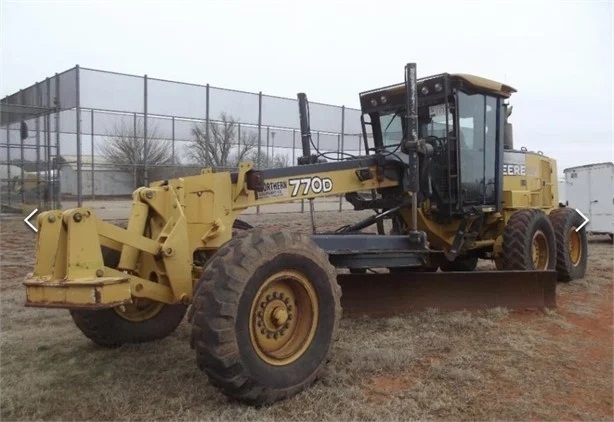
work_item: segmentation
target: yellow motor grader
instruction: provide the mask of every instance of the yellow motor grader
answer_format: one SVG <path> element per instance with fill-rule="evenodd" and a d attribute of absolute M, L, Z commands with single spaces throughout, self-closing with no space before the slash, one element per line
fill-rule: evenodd
<path fill-rule="evenodd" d="M 25 280 L 26 306 L 68 308 L 77 326 L 91 341 L 106 347 L 160 339 L 172 333 L 188 313 L 197 364 L 214 386 L 231 398 L 250 404 L 273 403 L 304 390 L 321 375 L 337 336 L 341 313 L 405 312 L 427 306 L 443 308 L 555 306 L 556 282 L 584 277 L 588 247 L 581 217 L 572 209 L 558 207 L 556 162 L 540 153 L 513 149 L 508 99 L 515 90 L 504 84 L 471 75 L 445 73 L 417 80 L 415 63 L 405 66 L 405 83 L 360 93 L 365 154 L 325 163 L 318 152 L 312 154 L 307 95 L 298 94 L 303 154 L 294 167 L 257 170 L 250 161 L 240 164 L 236 172 L 215 172 L 206 168 L 198 175 L 155 182 L 134 192 L 131 213 L 126 229 L 101 220 L 88 208 L 46 211 L 37 216 L 38 232 L 35 269 Z M 237 219 L 249 207 L 341 194 L 358 210 L 374 210 L 373 216 L 330 232 L 307 234 L 263 231 Z M 475 271 L 479 258 L 495 261 L 497 271 Z M 363 230 L 376 225 L 375 234 Z M 393 228 L 384 229 L 384 220 Z"/>

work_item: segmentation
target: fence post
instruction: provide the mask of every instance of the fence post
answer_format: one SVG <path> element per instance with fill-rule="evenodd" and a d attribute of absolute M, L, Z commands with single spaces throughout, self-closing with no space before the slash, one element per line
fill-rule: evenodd
<path fill-rule="evenodd" d="M 94 140 L 94 123 L 95 119 L 94 114 L 94 110 L 92 109 L 90 110 L 91 114 L 91 198 L 93 202 L 95 199 L 95 161 L 94 163 L 95 158 L 94 147 L 95 147 Z"/>
<path fill-rule="evenodd" d="M 24 169 L 24 149 L 25 145 L 24 140 L 21 136 L 21 130 L 19 130 L 20 135 L 19 137 L 20 141 L 19 146 L 20 144 L 20 182 L 23 187 L 24 185 L 24 176 L 25 178 Z M 20 89 L 19 94 L 19 98 L 18 103 L 25 104 L 23 97 L 23 90 Z M 22 188 L 20 196 L 21 196 L 21 203 L 24 204 L 25 200 L 25 189 Z M 22 113 L 19 120 L 23 120 L 26 116 Z"/>
<path fill-rule="evenodd" d="M 239 156 L 240 153 L 241 155 L 241 124 L 239 121 L 237 124 L 237 157 L 241 159 L 237 161 L 237 166 L 241 163 L 239 162 L 244 160 L 244 158 Z"/>
<path fill-rule="evenodd" d="M 59 75 L 57 72 L 55 75 L 56 84 L 55 109 L 56 139 L 56 155 L 55 153 L 56 161 L 56 165 L 51 168 L 52 175 L 55 166 L 59 180 L 59 174 L 58 161 L 60 154 L 60 142 L 61 122 L 60 117 L 61 103 L 62 99 L 60 97 L 60 80 Z M 52 200 L 53 202 L 53 208 L 57 209 L 60 208 L 60 193 L 56 189 L 55 185 L 52 181 L 51 188 L 53 188 Z M 80 85 L 80 81 L 76 83 Z M 53 177 L 50 179 L 53 180 Z M 79 102 L 80 105 L 80 99 Z M 51 146 L 50 149 L 51 152 Z"/>
<path fill-rule="evenodd" d="M 36 171 L 37 177 L 39 177 L 40 171 L 40 116 L 37 116 L 35 122 L 36 138 Z M 42 93 L 40 88 L 40 84 L 36 84 L 37 105 L 41 107 L 43 103 L 42 98 Z M 37 205 L 38 209 L 42 209 L 41 198 L 41 194 L 40 187 L 41 187 L 39 183 L 37 183 L 36 193 L 37 195 Z M 57 182 L 59 186 L 59 167 L 58 170 L 58 180 Z"/>
<path fill-rule="evenodd" d="M 147 131 L 148 111 L 148 77 L 146 73 L 144 76 L 144 122 L 143 131 L 144 129 L 143 138 L 144 153 L 143 162 L 143 185 L 148 187 L 148 165 L 147 161 L 148 157 L 148 135 Z"/>
<path fill-rule="evenodd" d="M 138 187 L 137 184 L 137 179 L 138 159 L 133 165 L 133 189 L 135 189 Z M 134 140 L 136 143 L 137 139 L 137 114 L 136 111 L 133 115 L 133 132 Z"/>
<path fill-rule="evenodd" d="M 262 141 L 261 137 L 262 121 L 262 93 L 260 90 L 259 94 L 258 115 L 258 156 L 257 154 L 258 159 L 258 163 L 257 166 L 259 170 L 261 166 L 261 151 Z M 257 206 L 256 209 L 257 214 L 260 214 L 260 206 Z"/>
<path fill-rule="evenodd" d="M 337 159 L 338 161 L 341 155 L 340 152 L 342 147 L 341 146 L 341 135 L 338 134 L 337 137 Z M 342 199 L 343 197 L 340 193 L 339 198 L 339 212 L 343 211 L 342 210 Z"/>
<path fill-rule="evenodd" d="M 292 166 L 296 165 L 295 158 L 295 151 L 296 135 L 296 131 L 294 128 L 292 131 L 292 140 L 293 144 L 292 151 Z"/>
<path fill-rule="evenodd" d="M 25 202 L 25 198 L 24 179 L 24 152 L 25 144 L 24 140 L 21 135 L 21 129 L 19 138 L 20 140 L 20 182 L 22 186 L 21 193 L 21 203 L 24 204 Z M 23 97 L 23 90 L 20 89 L 20 97 L 19 101 L 21 104 L 25 104 Z M 25 115 L 21 115 L 22 120 Z"/>
<path fill-rule="evenodd" d="M 40 146 L 41 148 L 40 141 L 40 117 L 36 117 L 35 125 L 36 135 L 36 167 L 35 165 L 37 177 L 39 177 L 40 173 L 40 163 L 41 159 L 40 154 Z M 40 191 L 41 186 L 37 183 L 36 193 L 37 197 L 37 205 L 38 209 L 42 209 L 41 198 L 41 189 Z M 59 183 L 59 170 L 58 172 L 58 185 Z M 38 91 L 38 86 L 37 89 Z"/>
<path fill-rule="evenodd" d="M 13 186 L 11 178 L 11 155 L 10 132 L 10 123 L 7 123 L 6 129 L 7 147 L 7 164 L 8 162 L 7 170 L 7 174 L 8 182 L 9 186 Z M 8 206 L 11 207 L 11 194 L 14 188 L 10 187 L 12 188 L 7 191 Z"/>
<path fill-rule="evenodd" d="M 267 126 L 266 139 L 266 150 L 267 164 L 267 168 L 269 167 L 271 163 L 270 159 L 269 148 L 270 126 Z"/>
<path fill-rule="evenodd" d="M 81 117 L 80 94 L 80 70 L 79 65 L 76 65 L 76 125 L 77 147 L 77 206 L 80 207 L 82 206 L 82 165 L 81 134 Z M 49 161 L 51 158 L 49 153 L 49 155 Z"/>
<path fill-rule="evenodd" d="M 171 122 L 172 126 L 171 129 L 172 145 L 171 143 L 172 149 L 172 164 L 171 177 L 174 178 L 176 173 L 176 169 L 175 148 L 175 118 L 176 117 L 172 116 Z"/>
<path fill-rule="evenodd" d="M 209 129 L 210 121 L 210 87 L 208 83 L 206 86 L 206 99 L 205 97 L 206 102 L 205 107 L 206 105 L 205 116 L 206 126 L 205 130 L 206 134 L 206 142 L 210 142 L 209 136 L 210 132 L 210 127 Z"/>
<path fill-rule="evenodd" d="M 262 119 L 262 92 L 259 92 L 258 119 L 258 144 L 257 159 L 258 163 L 257 164 L 258 168 L 260 168 L 262 160 L 261 157 L 261 151 L 262 141 L 261 137 Z"/>
<path fill-rule="evenodd" d="M 341 108 L 341 126 L 340 145 L 341 155 L 344 155 L 344 146 L 345 124 L 345 107 L 344 104 Z M 343 204 L 343 195 L 339 195 L 339 212 L 343 211 L 342 210 Z"/>
<path fill-rule="evenodd" d="M 49 113 L 44 114 L 45 123 L 45 127 L 44 136 L 45 160 L 46 166 L 45 173 L 49 179 L 51 176 L 51 158 L 50 160 L 51 152 L 51 118 Z M 48 109 L 51 109 L 52 102 L 51 95 L 51 79 L 46 77 L 47 93 L 47 98 L 46 100 Z M 44 204 L 45 208 L 51 207 L 50 206 L 49 189 L 45 187 L 43 192 L 44 196 Z"/>

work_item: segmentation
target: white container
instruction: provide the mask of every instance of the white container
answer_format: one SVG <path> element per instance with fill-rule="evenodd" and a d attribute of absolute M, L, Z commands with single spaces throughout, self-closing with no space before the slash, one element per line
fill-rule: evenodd
<path fill-rule="evenodd" d="M 586 226 L 588 232 L 595 234 L 614 234 L 614 162 L 605 162 L 568 168 L 564 170 L 565 180 L 565 191 L 563 195 L 566 201 L 559 201 L 570 207 L 580 210 L 589 220 Z"/>
<path fill-rule="evenodd" d="M 565 179 L 559 179 L 558 182 L 558 200 L 559 204 L 566 205 L 567 205 L 566 187 L 566 183 Z"/>

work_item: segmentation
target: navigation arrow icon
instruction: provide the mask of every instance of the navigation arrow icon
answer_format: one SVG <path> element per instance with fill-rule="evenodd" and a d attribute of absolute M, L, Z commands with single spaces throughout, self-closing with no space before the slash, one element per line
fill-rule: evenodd
<path fill-rule="evenodd" d="M 35 226 L 31 224 L 29 220 L 38 212 L 38 209 L 34 209 L 23 221 L 35 232 L 36 232 L 37 234 L 38 230 Z"/>
<path fill-rule="evenodd" d="M 580 226 L 575 229 L 576 232 L 579 232 L 589 221 L 589 220 L 581 211 L 576 208 L 575 210 L 584 220 L 584 221 Z"/>

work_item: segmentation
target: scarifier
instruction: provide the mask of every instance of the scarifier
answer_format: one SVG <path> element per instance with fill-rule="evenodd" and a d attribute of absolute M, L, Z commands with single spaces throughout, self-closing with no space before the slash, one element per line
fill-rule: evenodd
<path fill-rule="evenodd" d="M 302 391 L 319 378 L 330 356 L 342 313 L 371 315 L 397 313 L 428 307 L 452 309 L 503 306 L 515 308 L 555 306 L 556 282 L 584 277 L 588 247 L 584 229 L 577 231 L 583 220 L 574 210 L 558 206 L 556 162 L 540 153 L 513 149 L 508 99 L 515 90 L 505 84 L 466 74 L 442 74 L 417 80 L 415 63 L 405 67 L 405 83 L 360 93 L 365 154 L 333 162 L 313 153 L 306 94 L 298 94 L 303 153 L 295 167 L 259 170 L 250 162 L 241 163 L 236 172 L 216 172 L 206 168 L 199 175 L 155 182 L 134 191 L 131 214 L 126 229 L 101 220 L 88 207 L 40 213 L 35 269 L 26 279 L 26 306 L 68 308 L 77 326 L 92 342 L 108 347 L 160 339 L 174 332 L 190 307 L 191 341 L 198 365 L 220 391 L 230 397 L 251 404 L 273 403 Z M 269 233 L 237 219 L 249 207 L 342 194 L 358 210 L 374 210 L 374 216 L 328 233 L 301 234 L 286 232 Z M 479 259 L 493 260 L 498 271 L 474 271 Z M 376 233 L 362 232 L 375 224 Z M 385 231 L 384 220 L 393 227 Z"/>

